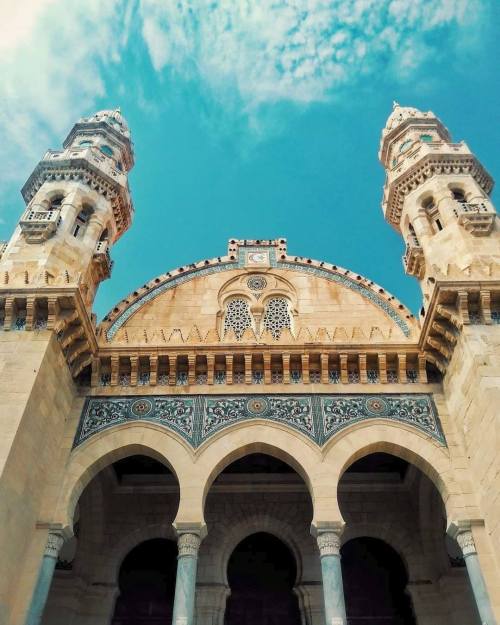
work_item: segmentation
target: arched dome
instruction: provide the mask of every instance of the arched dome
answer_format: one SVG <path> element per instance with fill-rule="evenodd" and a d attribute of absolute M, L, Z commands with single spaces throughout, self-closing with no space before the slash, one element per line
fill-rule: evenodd
<path fill-rule="evenodd" d="M 83 122 L 100 122 L 105 121 L 116 130 L 128 138 L 130 138 L 130 131 L 128 125 L 119 108 L 112 110 L 102 110 L 95 113 L 90 117 L 82 119 Z"/>

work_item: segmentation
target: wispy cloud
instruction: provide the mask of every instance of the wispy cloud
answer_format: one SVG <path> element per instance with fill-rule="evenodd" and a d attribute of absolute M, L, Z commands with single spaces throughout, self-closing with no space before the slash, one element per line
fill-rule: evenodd
<path fill-rule="evenodd" d="M 356 81 L 374 71 L 385 72 L 404 78 L 436 52 L 438 46 L 432 43 L 432 34 L 438 31 L 442 42 L 455 31 L 458 42 L 462 30 L 473 28 L 471 16 L 481 14 L 481 0 L 368 0 L 226 0 L 199 2 L 184 0 L 169 2 L 162 0 L 140 0 L 140 10 L 143 21 L 143 34 L 155 69 L 160 72 L 166 68 L 191 75 L 196 74 L 219 94 L 239 95 L 243 104 L 251 110 L 261 104 L 281 100 L 308 103 L 326 99 L 338 88 Z"/>
<path fill-rule="evenodd" d="M 441 48 L 435 41 L 458 41 L 474 29 L 471 16 L 480 21 L 483 0 L 301 0 L 95 0 L 20 0 L 3 13 L 0 37 L 0 157 L 0 191 L 12 181 L 19 183 L 19 170 L 36 160 L 48 145 L 54 145 L 79 115 L 90 111 L 108 90 L 107 78 L 118 65 L 124 52 L 132 47 L 137 51 L 137 37 L 145 41 L 153 69 L 160 75 L 167 71 L 186 78 L 199 80 L 219 104 L 235 103 L 251 116 L 263 103 L 286 102 L 305 104 L 326 100 L 339 89 L 356 83 L 364 76 L 387 72 L 404 80 Z M 147 109 L 139 76 L 133 76 L 140 108 Z"/>

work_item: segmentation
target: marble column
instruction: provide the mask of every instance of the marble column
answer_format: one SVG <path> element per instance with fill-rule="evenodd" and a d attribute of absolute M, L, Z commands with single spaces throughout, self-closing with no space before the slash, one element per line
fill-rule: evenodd
<path fill-rule="evenodd" d="M 331 530 L 318 533 L 316 538 L 320 552 L 326 625 L 347 625 L 343 587 L 340 556 L 340 537 L 339 533 Z"/>
<path fill-rule="evenodd" d="M 456 539 L 461 549 L 463 554 L 473 593 L 481 621 L 482 625 L 498 625 L 493 612 L 484 579 L 482 574 L 475 544 L 472 533 L 470 529 L 464 530 L 459 530 L 456 536 Z"/>
<path fill-rule="evenodd" d="M 49 531 L 48 539 L 38 576 L 27 617 L 25 623 L 27 625 L 39 625 L 41 620 L 48 596 L 59 552 L 64 541 L 63 537 L 60 531 Z"/>
<path fill-rule="evenodd" d="M 178 539 L 178 558 L 176 583 L 172 625 L 194 625 L 194 612 L 196 580 L 198 552 L 202 539 L 199 534 L 186 532 L 187 533 L 181 533 Z"/>

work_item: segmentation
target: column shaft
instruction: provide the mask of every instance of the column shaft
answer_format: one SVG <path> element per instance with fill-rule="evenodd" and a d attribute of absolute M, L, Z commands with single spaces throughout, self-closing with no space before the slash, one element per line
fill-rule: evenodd
<path fill-rule="evenodd" d="M 324 532 L 317 535 L 317 540 L 320 551 L 326 625 L 347 625 L 340 557 L 340 539 L 337 533 L 333 532 Z"/>
<path fill-rule="evenodd" d="M 48 541 L 42 561 L 30 606 L 26 620 L 26 625 L 39 625 L 47 600 L 50 589 L 59 551 L 63 543 L 63 539 L 60 533 L 56 532 L 49 532 Z"/>
<path fill-rule="evenodd" d="M 467 530 L 459 533 L 456 539 L 463 553 L 470 582 L 482 625 L 496 625 L 497 623 L 494 615 L 484 579 L 481 569 L 474 541 L 471 530 Z"/>
<path fill-rule="evenodd" d="M 175 594 L 173 616 L 173 621 L 172 625 L 193 625 L 194 621 L 194 612 L 196 580 L 198 551 L 201 540 L 197 534 L 185 533 L 180 535 L 178 542 L 179 550 Z"/>

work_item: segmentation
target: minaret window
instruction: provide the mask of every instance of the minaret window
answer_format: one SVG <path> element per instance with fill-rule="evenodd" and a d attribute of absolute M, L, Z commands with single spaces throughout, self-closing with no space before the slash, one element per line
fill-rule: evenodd
<path fill-rule="evenodd" d="M 420 140 L 423 142 L 432 142 L 433 140 L 433 136 L 429 134 L 421 134 L 420 136 Z"/>
<path fill-rule="evenodd" d="M 107 156 L 112 157 L 113 155 L 113 150 L 107 145 L 101 145 L 100 147 L 100 151 Z"/>
<path fill-rule="evenodd" d="M 435 202 L 433 196 L 424 201 L 422 205 L 432 223 L 434 231 L 435 232 L 441 231 L 443 228 L 440 218 L 439 210 Z"/>
<path fill-rule="evenodd" d="M 57 210 L 61 207 L 64 197 L 62 195 L 54 197 L 50 202 L 49 209 L 50 210 Z"/>
<path fill-rule="evenodd" d="M 88 223 L 89 218 L 92 213 L 92 208 L 88 206 L 84 206 L 76 218 L 72 233 L 75 238 L 79 238 L 83 235 Z"/>
<path fill-rule="evenodd" d="M 91 147 L 93 145 L 92 141 L 84 140 L 79 143 L 79 146 L 83 148 Z"/>
<path fill-rule="evenodd" d="M 400 153 L 406 152 L 411 146 L 413 144 L 413 140 L 409 139 L 408 139 L 401 144 L 399 149 Z"/>
<path fill-rule="evenodd" d="M 224 321 L 224 335 L 226 335 L 228 331 L 232 329 L 237 339 L 241 339 L 246 329 L 252 327 L 252 317 L 250 313 L 248 300 L 242 298 L 234 298 L 227 303 Z"/>
<path fill-rule="evenodd" d="M 263 320 L 264 329 L 269 331 L 275 340 L 279 339 L 283 329 L 287 328 L 291 330 L 291 318 L 289 302 L 285 297 L 272 297 L 267 303 Z"/>
<path fill-rule="evenodd" d="M 459 201 L 457 202 L 465 203 L 466 201 L 464 193 L 461 189 L 452 189 L 451 192 L 454 200 Z"/>

